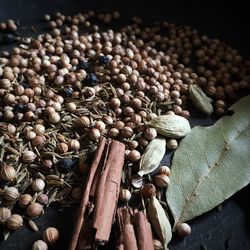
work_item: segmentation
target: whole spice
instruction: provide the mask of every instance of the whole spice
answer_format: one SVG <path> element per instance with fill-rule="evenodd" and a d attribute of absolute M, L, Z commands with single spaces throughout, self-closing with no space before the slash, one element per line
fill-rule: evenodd
<path fill-rule="evenodd" d="M 1 207 L 0 210 L 0 225 L 5 225 L 5 224 L 11 215 L 11 210 L 5 207 Z"/>
<path fill-rule="evenodd" d="M 16 176 L 16 172 L 13 166 L 9 165 L 6 165 L 2 166 L 2 167 L 0 171 L 0 178 L 5 181 L 9 181 L 13 180 Z"/>
<path fill-rule="evenodd" d="M 159 116 L 153 119 L 147 123 L 147 125 L 156 129 L 159 134 L 167 137 L 174 138 L 180 138 L 185 136 L 190 132 L 191 128 L 189 123 L 187 119 L 178 115 L 162 115 L 164 116 Z"/>
<path fill-rule="evenodd" d="M 177 226 L 177 230 L 178 234 L 182 237 L 185 237 L 189 235 L 190 233 L 191 235 L 191 227 L 186 223 L 181 223 L 181 224 Z"/>
<path fill-rule="evenodd" d="M 148 183 L 140 189 L 140 193 L 144 196 L 142 197 L 149 198 L 150 198 L 156 195 L 156 189 L 154 185 L 150 183 Z"/>
<path fill-rule="evenodd" d="M 131 192 L 127 189 L 121 189 L 120 192 L 119 196 L 119 200 L 123 201 L 124 202 L 128 202 L 130 200 L 131 196 Z"/>
<path fill-rule="evenodd" d="M 43 190 L 45 186 L 45 182 L 40 178 L 38 178 L 34 180 L 33 181 L 31 185 L 33 190 L 37 192 L 39 192 Z"/>
<path fill-rule="evenodd" d="M 42 240 L 38 240 L 33 243 L 32 250 L 48 250 L 48 246 L 47 246 L 46 242 L 45 242 Z"/>
<path fill-rule="evenodd" d="M 140 170 L 138 173 L 138 175 L 142 176 L 149 173 L 153 172 L 159 165 L 165 153 L 166 141 L 164 138 L 157 137 L 150 142 L 141 158 L 140 163 Z"/>
<path fill-rule="evenodd" d="M 14 214 L 10 216 L 7 221 L 7 225 L 8 229 L 12 230 L 16 230 L 23 226 L 23 220 L 21 216 L 17 214 Z"/>
<path fill-rule="evenodd" d="M 53 245 L 58 241 L 59 237 L 59 233 L 57 229 L 53 227 L 50 227 L 46 229 L 43 233 L 43 240 L 49 245 Z"/>
<path fill-rule="evenodd" d="M 169 139 L 169 141 L 168 139 L 166 143 L 167 149 L 171 150 L 175 150 L 178 146 L 178 143 L 176 139 Z"/>
<path fill-rule="evenodd" d="M 21 195 L 19 199 L 18 203 L 21 208 L 23 208 L 27 207 L 30 203 L 32 199 L 32 196 L 29 194 L 23 194 L 25 195 Z"/>
<path fill-rule="evenodd" d="M 17 200 L 19 197 L 19 192 L 17 188 L 13 187 L 7 187 L 4 191 L 4 198 L 9 201 L 13 202 Z"/>
<path fill-rule="evenodd" d="M 34 162 L 36 158 L 36 154 L 32 151 L 24 151 L 22 155 L 22 158 L 25 163 L 30 163 Z"/>
<path fill-rule="evenodd" d="M 32 203 L 27 207 L 26 212 L 29 217 L 34 218 L 40 216 L 43 212 L 43 208 L 41 204 L 35 202 L 33 203 Z"/>
<path fill-rule="evenodd" d="M 170 182 L 169 177 L 167 175 L 163 174 L 157 174 L 159 175 L 155 175 L 153 178 L 154 182 L 157 187 L 163 188 L 168 186 Z"/>

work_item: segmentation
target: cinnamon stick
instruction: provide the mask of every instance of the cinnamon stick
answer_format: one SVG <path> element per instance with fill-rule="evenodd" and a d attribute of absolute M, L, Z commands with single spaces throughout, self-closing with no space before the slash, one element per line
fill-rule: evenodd
<path fill-rule="evenodd" d="M 136 235 L 136 236 L 138 247 L 139 250 L 153 250 L 154 248 L 153 241 L 152 232 L 150 224 L 147 219 L 143 212 L 136 212 L 134 216 L 134 224 Z"/>
<path fill-rule="evenodd" d="M 112 141 L 109 152 L 108 158 L 102 174 L 100 184 L 97 191 L 97 200 L 95 209 L 93 222 L 93 226 L 96 230 L 95 240 L 99 242 L 104 243 L 108 241 L 114 216 L 119 194 L 121 178 L 122 170 L 124 163 L 125 144 L 116 141 Z"/>
<path fill-rule="evenodd" d="M 138 250 L 136 239 L 136 238 L 133 225 L 131 224 L 126 224 L 124 229 L 124 233 L 123 238 L 124 236 L 123 242 L 124 246 L 124 250 Z"/>
<path fill-rule="evenodd" d="M 102 156 L 103 151 L 107 140 L 104 137 L 100 139 L 95 155 L 94 160 L 90 169 L 87 180 L 82 197 L 82 198 L 78 212 L 76 218 L 77 218 L 75 226 L 73 231 L 72 238 L 70 242 L 69 250 L 75 250 L 76 248 L 79 236 L 84 220 L 84 216 L 86 208 L 89 202 L 89 195 L 93 180 L 100 161 Z"/>
<path fill-rule="evenodd" d="M 77 215 L 77 219 L 69 249 L 70 250 L 82 250 L 93 246 L 93 243 L 103 244 L 107 242 L 109 238 L 117 204 L 120 186 L 122 170 L 124 163 L 125 145 L 117 141 L 108 141 L 104 138 L 101 138 L 87 179 L 79 209 Z"/>

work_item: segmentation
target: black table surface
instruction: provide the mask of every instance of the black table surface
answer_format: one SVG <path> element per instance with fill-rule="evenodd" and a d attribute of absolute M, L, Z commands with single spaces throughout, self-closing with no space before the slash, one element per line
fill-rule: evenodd
<path fill-rule="evenodd" d="M 247 1 L 240 0 L 232 3 L 229 0 L 226 4 L 220 1 L 160 1 L 117 1 L 45 0 L 40 1 L 32 0 L 0 0 L 0 22 L 10 18 L 20 21 L 21 25 L 28 27 L 31 25 L 38 27 L 39 31 L 45 32 L 44 26 L 41 21 L 43 15 L 47 13 L 52 14 L 58 11 L 67 14 L 72 14 L 89 10 L 104 11 L 120 10 L 122 17 L 124 23 L 134 15 L 141 17 L 148 23 L 160 20 L 164 20 L 176 23 L 182 25 L 189 25 L 197 30 L 201 33 L 213 37 L 221 39 L 240 51 L 244 58 L 250 58 L 250 50 L 248 50 L 250 42 L 248 34 L 249 15 L 247 5 Z M 192 233 L 189 237 L 182 239 L 175 236 L 169 247 L 171 250 L 180 250 L 184 249 L 188 250 L 209 249 L 215 250 L 228 249 L 232 249 L 245 250 L 250 249 L 250 204 L 248 206 L 250 186 L 248 186 L 222 204 L 222 210 L 215 209 L 191 221 Z M 40 230 L 36 233 L 25 227 L 11 234 L 8 241 L 0 241 L 0 250 L 13 250 L 17 249 L 22 250 L 31 249 L 32 243 L 36 240 L 41 239 L 43 230 L 50 226 L 56 226 L 60 232 L 60 239 L 57 245 L 50 249 L 58 249 L 62 250 L 66 249 L 72 232 L 73 225 L 74 209 L 69 210 L 61 213 L 57 208 L 46 209 L 45 215 L 35 220 Z M 207 125 L 211 122 L 204 118 L 200 117 L 192 120 L 192 125 Z M 24 29 L 23 32 L 29 34 L 31 31 Z M 6 47 L 0 47 L 1 51 Z"/>

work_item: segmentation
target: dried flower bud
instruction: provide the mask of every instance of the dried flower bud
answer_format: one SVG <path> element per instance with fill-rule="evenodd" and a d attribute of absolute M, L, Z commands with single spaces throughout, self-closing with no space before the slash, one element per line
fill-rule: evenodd
<path fill-rule="evenodd" d="M 133 129 L 130 127 L 127 126 L 123 127 L 120 131 L 121 135 L 125 138 L 128 138 L 132 136 L 133 134 Z"/>
<path fill-rule="evenodd" d="M 28 216 L 33 218 L 36 217 L 37 217 L 43 213 L 43 208 L 41 204 L 34 202 L 36 203 L 32 203 L 27 207 L 26 212 Z"/>
<path fill-rule="evenodd" d="M 157 136 L 157 132 L 156 129 L 152 128 L 146 128 L 144 131 L 144 136 L 146 139 L 151 141 L 152 140 Z"/>
<path fill-rule="evenodd" d="M 141 155 L 139 151 L 135 150 L 131 150 L 131 151 L 128 156 L 128 160 L 132 162 L 137 162 L 141 157 Z"/>
<path fill-rule="evenodd" d="M 53 245 L 58 241 L 59 237 L 59 233 L 57 229 L 53 227 L 50 227 L 46 229 L 43 234 L 43 239 L 47 244 L 52 245 Z"/>
<path fill-rule="evenodd" d="M 13 230 L 15 230 L 23 226 L 23 220 L 21 216 L 17 214 L 14 214 L 10 216 L 7 221 L 7 225 L 8 229 Z"/>
<path fill-rule="evenodd" d="M 52 113 L 49 115 L 49 121 L 54 124 L 58 123 L 60 120 L 60 115 L 56 112 Z"/>
<path fill-rule="evenodd" d="M 163 174 L 157 174 L 159 175 L 155 175 L 153 178 L 154 182 L 156 186 L 162 188 L 166 187 L 169 184 L 170 180 L 169 182 L 169 177 L 167 175 Z"/>
<path fill-rule="evenodd" d="M 59 153 L 65 154 L 64 153 L 68 152 L 68 147 L 67 143 L 62 142 L 61 144 L 60 142 L 56 148 L 56 151 Z"/>
<path fill-rule="evenodd" d="M 5 225 L 5 224 L 11 215 L 11 210 L 5 207 L 1 207 L 0 210 L 0 225 Z"/>
<path fill-rule="evenodd" d="M 95 128 L 93 128 L 89 130 L 88 134 L 91 140 L 96 141 L 100 138 L 101 134 L 99 130 Z"/>
<path fill-rule="evenodd" d="M 36 192 L 39 192 L 43 190 L 45 186 L 45 184 L 44 180 L 40 179 L 42 178 L 38 178 L 34 180 L 33 181 L 31 185 L 32 189 Z"/>
<path fill-rule="evenodd" d="M 32 151 L 24 151 L 22 155 L 22 158 L 25 163 L 30 163 L 34 162 L 34 161 L 36 158 L 36 156 L 34 152 Z"/>
<path fill-rule="evenodd" d="M 16 175 L 16 172 L 14 168 L 10 165 L 5 165 L 1 168 L 0 173 L 0 178 L 5 181 L 9 181 L 14 179 Z"/>
<path fill-rule="evenodd" d="M 120 192 L 119 196 L 119 200 L 123 201 L 124 202 L 128 202 L 130 200 L 131 196 L 131 192 L 127 189 L 121 189 Z"/>
<path fill-rule="evenodd" d="M 161 241 L 160 241 L 156 239 L 153 240 L 154 250 L 163 250 L 164 249 L 162 244 Z"/>
<path fill-rule="evenodd" d="M 189 235 L 190 233 L 191 235 L 191 227 L 186 223 L 181 223 L 181 224 L 177 226 L 177 230 L 178 234 L 182 237 L 185 237 Z"/>
<path fill-rule="evenodd" d="M 71 139 L 68 143 L 68 147 L 69 145 L 70 150 L 77 151 L 80 149 L 80 144 L 78 140 L 74 139 L 72 141 Z"/>
<path fill-rule="evenodd" d="M 150 183 L 147 183 L 146 185 L 142 187 L 140 191 L 143 196 L 143 197 L 148 198 L 150 198 L 156 195 L 156 189 L 154 185 Z"/>
<path fill-rule="evenodd" d="M 19 197 L 19 192 L 17 188 L 13 187 L 7 187 L 4 192 L 4 198 L 9 201 L 16 201 Z"/>
<path fill-rule="evenodd" d="M 169 139 L 169 141 L 168 139 L 166 143 L 167 149 L 171 150 L 175 150 L 178 146 L 178 143 L 176 139 Z"/>
<path fill-rule="evenodd" d="M 32 250 L 48 250 L 48 246 L 47 246 L 46 242 L 45 242 L 42 240 L 38 240 L 33 243 Z"/>
<path fill-rule="evenodd" d="M 170 168 L 167 166 L 160 166 L 158 173 L 159 174 L 164 174 L 168 176 L 170 176 L 171 172 Z"/>
<path fill-rule="evenodd" d="M 48 203 L 48 196 L 45 194 L 39 194 L 37 197 L 36 201 L 40 203 L 42 205 L 46 206 Z"/>
<path fill-rule="evenodd" d="M 21 195 L 21 197 L 19 199 L 18 203 L 21 208 L 23 208 L 27 207 L 30 203 L 32 199 L 32 196 L 28 194 L 23 194 L 25 195 Z"/>

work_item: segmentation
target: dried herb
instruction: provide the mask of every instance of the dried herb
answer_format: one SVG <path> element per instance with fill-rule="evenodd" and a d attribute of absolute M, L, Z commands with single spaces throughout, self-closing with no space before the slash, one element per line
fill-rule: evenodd
<path fill-rule="evenodd" d="M 138 175 L 143 176 L 143 175 L 148 174 L 154 171 L 159 165 L 164 156 L 165 152 L 166 144 L 166 140 L 163 138 L 160 137 L 153 139 L 149 144 L 145 150 L 144 153 L 141 158 L 140 163 L 140 170 L 138 173 Z"/>
<path fill-rule="evenodd" d="M 156 129 L 159 134 L 166 137 L 175 138 L 180 138 L 185 136 L 190 132 L 191 128 L 188 120 L 185 118 L 181 116 L 177 115 L 163 115 L 155 118 L 148 122 L 147 125 Z"/>
<path fill-rule="evenodd" d="M 217 121 L 213 126 L 203 128 L 201 127 L 195 127 L 181 142 L 173 157 L 170 180 L 170 184 L 167 191 L 167 200 L 175 221 L 174 230 L 180 223 L 196 217 L 212 209 L 239 190 L 248 184 L 250 180 L 249 162 L 250 154 L 250 114 L 249 110 L 250 102 L 250 96 L 243 98 L 229 108 L 236 113 L 231 116 L 226 116 Z"/>

